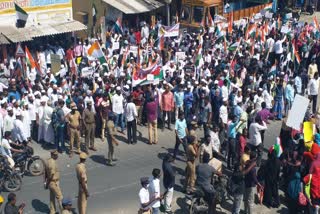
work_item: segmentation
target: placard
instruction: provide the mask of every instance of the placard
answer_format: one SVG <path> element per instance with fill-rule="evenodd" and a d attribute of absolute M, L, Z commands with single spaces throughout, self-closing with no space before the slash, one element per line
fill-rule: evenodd
<path fill-rule="evenodd" d="M 115 50 L 119 50 L 120 46 L 119 42 L 113 42 L 113 44 L 112 49 Z"/>
<path fill-rule="evenodd" d="M 92 76 L 94 72 L 94 68 L 92 67 L 86 67 L 82 69 L 81 72 L 81 77 L 87 77 Z"/>
<path fill-rule="evenodd" d="M 304 142 L 309 142 L 313 140 L 314 130 L 314 126 L 313 122 L 311 122 L 307 121 L 309 122 L 305 122 L 304 121 L 303 126 Z"/>
<path fill-rule="evenodd" d="M 290 111 L 289 112 L 287 122 L 286 124 L 287 126 L 297 130 L 300 130 L 301 127 L 300 127 L 302 123 L 309 104 L 309 99 L 308 99 L 305 97 L 298 95 L 296 95 L 294 99 L 292 107 Z"/>
<path fill-rule="evenodd" d="M 51 62 L 51 73 L 52 71 L 53 75 L 57 75 L 55 74 L 60 71 L 61 67 L 61 60 L 59 55 L 55 54 L 50 54 Z"/>
<path fill-rule="evenodd" d="M 281 33 L 287 34 L 288 33 L 291 31 L 289 27 L 287 26 L 282 26 L 281 29 Z"/>
<path fill-rule="evenodd" d="M 187 57 L 186 56 L 185 52 L 176 52 L 176 56 L 177 60 L 183 60 Z"/>

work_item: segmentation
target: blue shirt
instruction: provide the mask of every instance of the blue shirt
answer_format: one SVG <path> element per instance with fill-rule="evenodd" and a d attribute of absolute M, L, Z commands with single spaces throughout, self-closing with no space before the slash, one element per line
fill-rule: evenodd
<path fill-rule="evenodd" d="M 192 107 L 193 101 L 193 93 L 191 92 L 185 92 L 184 97 L 185 106 L 188 107 Z"/>
<path fill-rule="evenodd" d="M 242 108 L 238 105 L 236 105 L 234 109 L 234 114 L 237 118 L 238 119 L 239 119 L 243 111 Z"/>
<path fill-rule="evenodd" d="M 293 89 L 292 85 L 288 84 L 286 87 L 285 92 L 285 98 L 290 101 L 293 101 L 294 97 L 294 87 Z"/>
<path fill-rule="evenodd" d="M 177 132 L 178 138 L 182 139 L 182 138 L 186 137 L 186 130 L 187 126 L 186 121 L 184 118 L 182 121 L 179 119 L 177 121 L 176 119 L 175 125 L 175 129 Z"/>
<path fill-rule="evenodd" d="M 179 107 L 183 106 L 184 96 L 184 92 L 178 92 L 180 91 L 174 93 L 174 101 L 177 107 Z"/>
<path fill-rule="evenodd" d="M 10 100 L 10 96 L 11 97 L 15 97 L 13 99 L 20 100 L 21 98 L 21 96 L 19 92 L 17 91 L 14 92 L 12 91 L 8 93 L 8 100 Z M 12 98 L 11 100 L 12 102 Z"/>
<path fill-rule="evenodd" d="M 237 132 L 236 131 L 237 122 L 233 123 L 232 121 L 229 125 L 228 130 L 228 137 L 231 138 L 235 139 L 236 137 Z"/>

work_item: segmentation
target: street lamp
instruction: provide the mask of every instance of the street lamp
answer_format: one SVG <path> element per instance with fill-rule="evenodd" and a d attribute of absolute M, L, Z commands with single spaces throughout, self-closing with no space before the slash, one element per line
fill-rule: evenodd
<path fill-rule="evenodd" d="M 167 25 L 170 26 L 170 9 L 169 5 L 171 4 L 172 0 L 164 0 L 166 4 L 167 16 Z"/>

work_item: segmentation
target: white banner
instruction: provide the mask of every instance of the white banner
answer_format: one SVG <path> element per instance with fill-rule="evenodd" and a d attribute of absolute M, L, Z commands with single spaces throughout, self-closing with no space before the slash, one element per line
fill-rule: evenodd
<path fill-rule="evenodd" d="M 82 69 L 81 72 L 81 77 L 87 77 L 92 76 L 94 72 L 94 68 L 92 67 L 86 67 Z"/>
<path fill-rule="evenodd" d="M 179 35 L 180 24 L 178 23 L 174 25 L 169 27 L 167 26 L 163 26 L 164 30 L 164 37 L 178 37 Z"/>
<path fill-rule="evenodd" d="M 289 111 L 288 118 L 286 124 L 288 126 L 294 129 L 299 130 L 300 130 L 301 126 L 302 123 L 309 104 L 309 99 L 305 97 L 298 95 L 296 95 L 293 102 L 291 110 Z"/>

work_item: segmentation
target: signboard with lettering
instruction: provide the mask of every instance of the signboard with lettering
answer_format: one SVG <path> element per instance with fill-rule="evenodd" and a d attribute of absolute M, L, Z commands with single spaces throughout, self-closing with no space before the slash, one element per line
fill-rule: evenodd
<path fill-rule="evenodd" d="M 38 24 L 38 23 L 43 24 L 41 23 L 56 22 L 65 21 L 72 18 L 72 0 L 15 0 L 17 1 L 9 0 L 0 0 L 0 23 L 10 24 L 11 22 L 15 22 L 15 17 L 16 13 L 15 11 L 14 2 L 16 2 L 21 8 L 27 12 L 29 16 L 27 23 Z"/>

